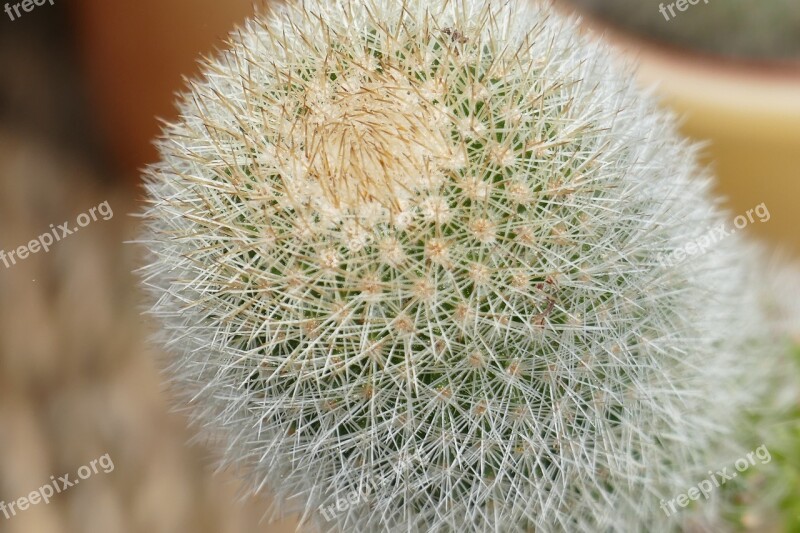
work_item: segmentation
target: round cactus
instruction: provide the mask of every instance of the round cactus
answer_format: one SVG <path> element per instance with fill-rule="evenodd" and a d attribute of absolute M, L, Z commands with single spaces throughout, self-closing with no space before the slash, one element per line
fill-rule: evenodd
<path fill-rule="evenodd" d="M 230 49 L 205 63 L 205 73 L 180 100 L 181 120 L 168 125 L 158 144 L 162 160 L 148 169 L 147 244 L 153 256 L 143 271 L 161 327 L 161 341 L 171 354 L 170 375 L 202 424 L 225 438 L 226 460 L 246 466 L 256 486 L 276 490 L 276 510 L 301 509 L 303 521 L 323 529 L 437 531 L 594 531 L 670 527 L 681 513 L 665 513 L 663 500 L 690 487 L 721 462 L 733 421 L 749 394 L 739 353 L 761 327 L 740 259 L 740 243 L 733 235 L 712 245 L 706 233 L 725 219 L 708 194 L 709 178 L 695 165 L 694 149 L 676 135 L 672 119 L 633 86 L 629 68 L 614 64 L 603 46 L 580 36 L 573 22 L 525 1 L 452 0 L 306 0 L 256 16 L 230 38 Z M 696 238 L 705 250 L 674 254 Z"/>

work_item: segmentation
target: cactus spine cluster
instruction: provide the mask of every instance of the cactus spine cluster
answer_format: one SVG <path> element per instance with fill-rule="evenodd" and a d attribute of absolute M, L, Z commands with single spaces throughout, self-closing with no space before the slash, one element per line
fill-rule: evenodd
<path fill-rule="evenodd" d="M 162 160 L 148 169 L 147 244 L 152 255 L 143 273 L 171 360 L 170 374 L 204 426 L 226 438 L 226 459 L 249 468 L 255 486 L 276 490 L 278 509 L 295 501 L 305 522 L 326 530 L 361 531 L 589 531 L 671 527 L 658 501 L 695 483 L 719 460 L 728 425 L 747 396 L 740 388 L 746 368 L 735 359 L 759 323 L 744 308 L 749 300 L 735 238 L 666 270 L 656 259 L 724 220 L 708 194 L 709 179 L 694 164 L 694 149 L 677 137 L 672 121 L 632 85 L 628 68 L 614 64 L 603 47 L 579 35 L 572 21 L 521 0 L 493 2 L 482 0 L 305 0 L 257 16 L 231 36 L 229 50 L 206 62 L 204 78 L 194 81 L 180 102 L 181 119 L 167 126 L 158 144 Z M 344 506 L 341 499 L 355 491 L 365 495 Z"/>

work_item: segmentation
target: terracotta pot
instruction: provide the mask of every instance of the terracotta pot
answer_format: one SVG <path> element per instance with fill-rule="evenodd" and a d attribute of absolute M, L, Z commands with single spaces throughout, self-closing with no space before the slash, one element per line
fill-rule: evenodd
<path fill-rule="evenodd" d="M 588 31 L 601 34 L 625 55 L 640 62 L 639 79 L 644 86 L 655 86 L 658 97 L 683 118 L 682 130 L 687 136 L 707 143 L 703 162 L 712 166 L 718 177 L 718 192 L 726 198 L 734 216 L 742 214 L 764 202 L 770 214 L 769 221 L 751 223 L 745 228 L 747 232 L 795 255 L 800 254 L 800 120 L 800 63 L 759 63 L 729 60 L 663 45 L 616 30 L 590 17 L 583 19 Z"/>
<path fill-rule="evenodd" d="M 79 0 L 70 3 L 87 82 L 90 101 L 104 141 L 124 173 L 135 176 L 139 168 L 155 159 L 155 151 L 150 142 L 159 131 L 158 117 L 169 119 L 176 115 L 173 105 L 175 93 L 183 88 L 182 76 L 191 76 L 197 73 L 197 60 L 214 49 L 234 26 L 253 10 L 253 0 L 114 0 Z"/>

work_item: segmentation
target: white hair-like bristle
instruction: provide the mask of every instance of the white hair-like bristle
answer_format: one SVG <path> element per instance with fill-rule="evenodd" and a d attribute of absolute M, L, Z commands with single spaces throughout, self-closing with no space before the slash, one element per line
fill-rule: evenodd
<path fill-rule="evenodd" d="M 695 163 L 695 148 L 677 136 L 673 120 L 633 86 L 630 68 L 613 63 L 604 46 L 579 34 L 573 21 L 522 0 L 305 0 L 258 15 L 231 36 L 230 49 L 205 63 L 205 73 L 180 100 L 181 119 L 167 126 L 158 144 L 162 160 L 147 170 L 146 242 L 152 257 L 143 271 L 162 330 L 159 338 L 173 358 L 168 374 L 186 395 L 203 425 L 227 438 L 226 460 L 246 466 L 255 484 L 277 492 L 276 509 L 298 500 L 304 524 L 337 531 L 662 531 L 679 524 L 680 513 L 667 517 L 659 502 L 694 485 L 728 457 L 735 420 L 754 393 L 752 363 L 762 325 L 738 237 L 731 237 L 681 262 L 665 266 L 659 259 L 726 221 L 709 192 L 710 179 Z"/>

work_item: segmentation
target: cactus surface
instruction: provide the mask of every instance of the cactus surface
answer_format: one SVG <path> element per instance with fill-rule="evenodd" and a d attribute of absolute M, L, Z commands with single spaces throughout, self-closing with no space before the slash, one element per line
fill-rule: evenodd
<path fill-rule="evenodd" d="M 161 329 L 159 340 L 171 354 L 169 375 L 209 433 L 222 432 L 226 459 L 249 470 L 255 487 L 276 490 L 277 511 L 298 507 L 305 523 L 329 531 L 628 531 L 669 529 L 681 518 L 665 516 L 658 502 L 691 486 L 723 461 L 736 415 L 750 394 L 740 356 L 761 328 L 736 236 L 665 268 L 658 259 L 726 221 L 708 192 L 710 179 L 695 163 L 695 148 L 677 136 L 673 120 L 633 86 L 630 68 L 613 62 L 602 45 L 579 35 L 574 22 L 526 1 L 440 0 L 306 0 L 260 14 L 231 36 L 229 49 L 205 63 L 205 73 L 180 99 L 181 120 L 167 125 L 158 145 L 162 159 L 147 170 L 146 243 L 152 255 L 143 273 Z"/>

